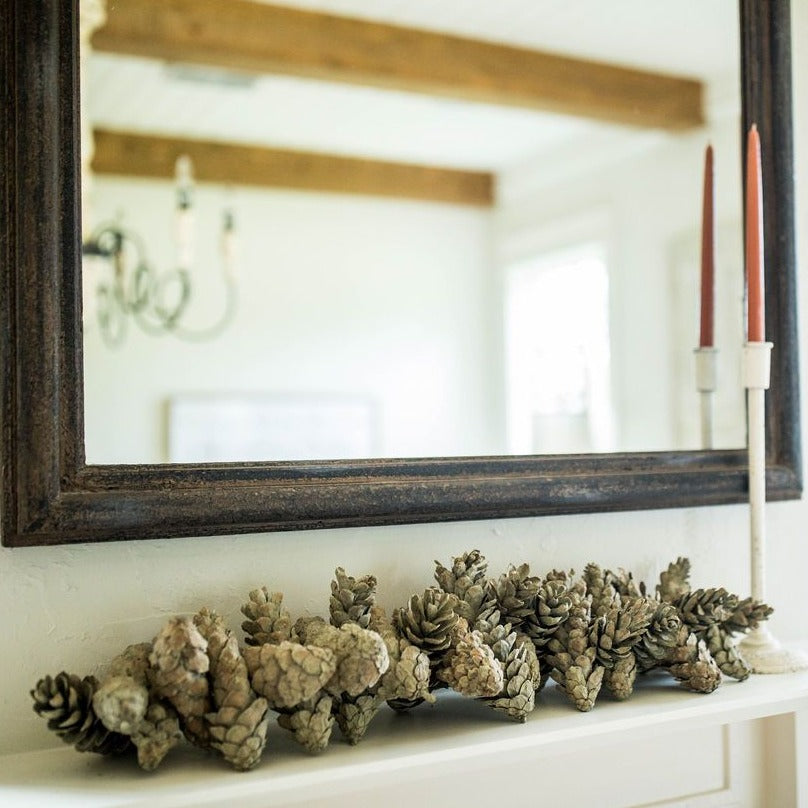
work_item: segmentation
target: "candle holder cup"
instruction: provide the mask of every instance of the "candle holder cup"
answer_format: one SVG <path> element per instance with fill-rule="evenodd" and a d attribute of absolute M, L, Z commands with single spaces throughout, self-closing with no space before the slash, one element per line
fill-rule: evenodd
<path fill-rule="evenodd" d="M 694 350 L 695 364 L 696 388 L 700 395 L 701 437 L 701 445 L 703 449 L 708 450 L 714 448 L 714 394 L 717 387 L 717 362 L 718 350 L 711 346 L 700 346 Z"/>

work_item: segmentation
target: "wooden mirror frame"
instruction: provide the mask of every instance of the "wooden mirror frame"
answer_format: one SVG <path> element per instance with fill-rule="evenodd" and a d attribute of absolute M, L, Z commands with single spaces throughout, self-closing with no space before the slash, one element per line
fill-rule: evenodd
<path fill-rule="evenodd" d="M 188 465 L 86 465 L 84 452 L 79 203 L 78 2 L 69 0 L 0 0 L 4 107 L 2 171 L 0 350 L 2 357 L 2 541 L 10 546 L 386 524 L 703 505 L 743 501 L 747 491 L 746 450 L 692 451 L 590 455 Z M 758 123 L 763 144 L 767 335 L 774 343 L 771 391 L 767 400 L 768 490 L 770 499 L 799 498 L 802 488 L 796 316 L 789 2 L 785 0 L 740 0 L 744 133 L 752 120 Z"/>

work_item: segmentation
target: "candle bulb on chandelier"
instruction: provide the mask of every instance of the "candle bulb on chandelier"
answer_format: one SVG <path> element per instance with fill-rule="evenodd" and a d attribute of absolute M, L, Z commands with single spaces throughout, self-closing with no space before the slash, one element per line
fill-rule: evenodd
<path fill-rule="evenodd" d="M 180 155 L 177 159 L 175 165 L 175 174 L 177 193 L 176 226 L 177 266 L 180 270 L 189 271 L 193 261 L 193 215 L 192 211 L 193 193 L 193 166 L 189 155 Z"/>

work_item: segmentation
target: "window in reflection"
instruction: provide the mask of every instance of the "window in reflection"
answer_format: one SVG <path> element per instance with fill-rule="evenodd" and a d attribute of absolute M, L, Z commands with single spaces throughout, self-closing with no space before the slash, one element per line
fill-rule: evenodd
<path fill-rule="evenodd" d="M 506 271 L 505 283 L 508 419 L 509 451 L 516 454 L 610 451 L 615 447 L 610 384 L 609 313 L 609 280 L 604 245 L 597 243 L 538 255 L 510 266 Z"/>

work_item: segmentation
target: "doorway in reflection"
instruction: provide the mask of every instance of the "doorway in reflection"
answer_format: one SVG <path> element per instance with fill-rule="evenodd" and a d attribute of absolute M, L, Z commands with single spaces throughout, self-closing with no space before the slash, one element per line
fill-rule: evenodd
<path fill-rule="evenodd" d="M 505 274 L 506 380 L 508 452 L 515 454 L 583 453 L 613 451 L 615 446 L 611 381 L 608 272 L 605 246 L 599 242 L 541 254 L 509 266 Z"/>

